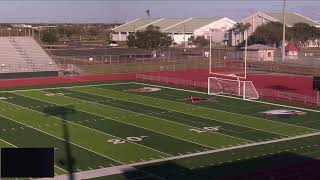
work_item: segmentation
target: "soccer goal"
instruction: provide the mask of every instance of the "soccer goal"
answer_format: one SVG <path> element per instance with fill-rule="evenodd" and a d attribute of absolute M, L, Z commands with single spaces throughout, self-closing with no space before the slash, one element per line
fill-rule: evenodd
<path fill-rule="evenodd" d="M 211 95 L 223 94 L 242 97 L 244 100 L 249 99 L 258 99 L 259 95 L 252 81 L 240 80 L 239 77 L 235 76 L 233 77 L 237 79 L 233 79 L 224 78 L 212 77 L 208 77 L 208 94 Z"/>

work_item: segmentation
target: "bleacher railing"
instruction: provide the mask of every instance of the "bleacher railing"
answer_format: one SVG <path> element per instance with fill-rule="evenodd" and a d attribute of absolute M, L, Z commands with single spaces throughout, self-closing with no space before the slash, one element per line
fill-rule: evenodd
<path fill-rule="evenodd" d="M 19 72 L 33 72 L 50 71 L 58 71 L 58 68 L 54 65 L 38 65 L 36 66 L 32 64 L 28 65 L 14 64 L 0 64 L 0 73 L 4 73 Z"/>

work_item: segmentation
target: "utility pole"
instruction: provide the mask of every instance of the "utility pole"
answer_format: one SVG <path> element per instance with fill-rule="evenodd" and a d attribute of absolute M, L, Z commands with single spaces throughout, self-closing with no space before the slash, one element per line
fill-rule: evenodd
<path fill-rule="evenodd" d="M 283 7 L 283 32 L 282 47 L 282 62 L 286 61 L 285 60 L 285 43 L 286 37 L 285 39 L 286 33 L 286 21 L 285 10 L 286 0 L 284 0 Z"/>

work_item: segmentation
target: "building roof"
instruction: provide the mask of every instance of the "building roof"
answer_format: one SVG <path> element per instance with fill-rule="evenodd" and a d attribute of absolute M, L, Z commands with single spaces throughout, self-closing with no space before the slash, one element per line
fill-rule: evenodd
<path fill-rule="evenodd" d="M 296 46 L 293 42 L 292 44 L 291 42 L 287 44 L 285 48 L 285 50 L 286 52 L 291 51 L 299 51 L 300 50 L 298 46 Z"/>
<path fill-rule="evenodd" d="M 161 19 L 152 23 L 153 26 L 157 26 L 161 28 L 160 29 L 161 31 L 166 28 L 170 27 L 179 23 L 185 20 L 186 19 L 178 18 L 171 18 L 173 19 L 169 18 L 171 19 Z M 147 26 L 145 26 L 138 29 L 139 30 L 145 30 Z"/>
<path fill-rule="evenodd" d="M 285 12 L 286 20 L 286 25 L 288 26 L 292 26 L 297 23 L 305 23 L 311 25 L 309 26 L 313 26 L 320 27 L 320 23 L 304 16 L 300 14 L 296 13 L 287 12 L 286 14 Z M 262 12 L 265 14 L 277 20 L 278 22 L 283 23 L 283 13 L 278 13 Z"/>
<path fill-rule="evenodd" d="M 195 30 L 212 23 L 222 18 L 192 18 L 169 28 L 164 30 L 164 32 L 171 33 L 183 33 L 181 32 L 188 33 L 193 33 L 194 31 Z"/>
<path fill-rule="evenodd" d="M 160 20 L 158 19 L 136 19 L 120 26 L 116 27 L 111 30 L 113 30 L 117 32 L 135 32 L 136 30 L 136 29 L 149 24 L 155 21 Z"/>
<path fill-rule="evenodd" d="M 112 29 L 115 32 L 134 32 L 138 30 L 144 30 L 147 26 L 152 25 L 160 27 L 160 30 L 167 33 L 192 33 L 197 29 L 212 23 L 221 19 L 223 18 L 159 18 L 157 19 L 137 19 Z"/>
<path fill-rule="evenodd" d="M 255 44 L 253 45 L 247 46 L 247 50 L 257 50 L 255 51 L 262 50 L 275 50 L 276 48 L 270 46 L 259 44 Z M 241 49 L 245 49 L 243 46 Z"/>

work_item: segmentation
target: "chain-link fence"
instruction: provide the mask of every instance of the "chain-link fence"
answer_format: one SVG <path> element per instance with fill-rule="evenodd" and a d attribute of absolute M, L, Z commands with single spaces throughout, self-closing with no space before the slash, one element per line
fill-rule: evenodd
<path fill-rule="evenodd" d="M 247 54 L 247 67 L 248 73 L 252 72 L 255 73 L 260 71 L 269 72 L 296 74 L 304 75 L 319 76 L 320 74 L 320 56 L 315 56 L 305 51 L 300 52 L 297 56 L 287 55 L 283 61 L 281 51 L 277 50 L 270 54 L 266 52 L 262 51 L 261 52 L 255 51 Z M 244 73 L 244 51 L 236 50 L 229 50 L 222 49 L 218 50 L 212 50 L 212 68 L 237 68 Z"/>
<path fill-rule="evenodd" d="M 127 53 L 119 54 L 109 54 L 93 53 L 89 55 L 77 56 L 64 56 L 50 55 L 59 67 L 63 67 L 67 64 L 73 64 L 85 70 L 90 69 L 90 72 L 94 72 L 94 69 L 99 69 L 99 73 L 103 73 L 102 68 L 106 69 L 105 73 L 112 72 L 140 72 L 148 70 L 159 71 L 192 68 L 209 68 L 209 53 L 207 50 L 199 49 L 192 51 L 185 52 L 183 51 L 175 51 L 171 50 L 158 52 L 156 54 L 150 53 L 140 53 L 136 54 L 130 53 L 129 49 Z M 320 76 L 320 56 L 311 55 L 305 51 L 301 51 L 298 56 L 287 56 L 283 62 L 280 50 L 276 50 L 272 55 L 272 59 L 270 61 L 270 54 L 266 53 L 259 53 L 258 58 L 257 55 L 248 54 L 247 59 L 247 73 L 268 72 L 284 73 L 317 76 Z M 237 68 L 239 72 L 244 72 L 244 51 L 232 49 L 212 49 L 212 68 Z M 119 67 L 119 71 L 115 69 Z M 113 69 L 111 71 L 107 69 Z"/>
<path fill-rule="evenodd" d="M 58 66 L 62 69 L 70 64 L 74 65 L 82 69 L 82 72 L 97 73 L 116 73 L 135 72 L 158 71 L 171 71 L 187 69 L 198 68 L 208 68 L 208 58 L 204 56 L 204 53 L 200 51 L 194 52 L 181 52 L 167 51 L 165 52 L 159 52 L 155 54 L 149 53 L 132 54 L 110 55 L 101 55 L 79 56 L 61 56 L 51 55 L 52 58 Z"/>

